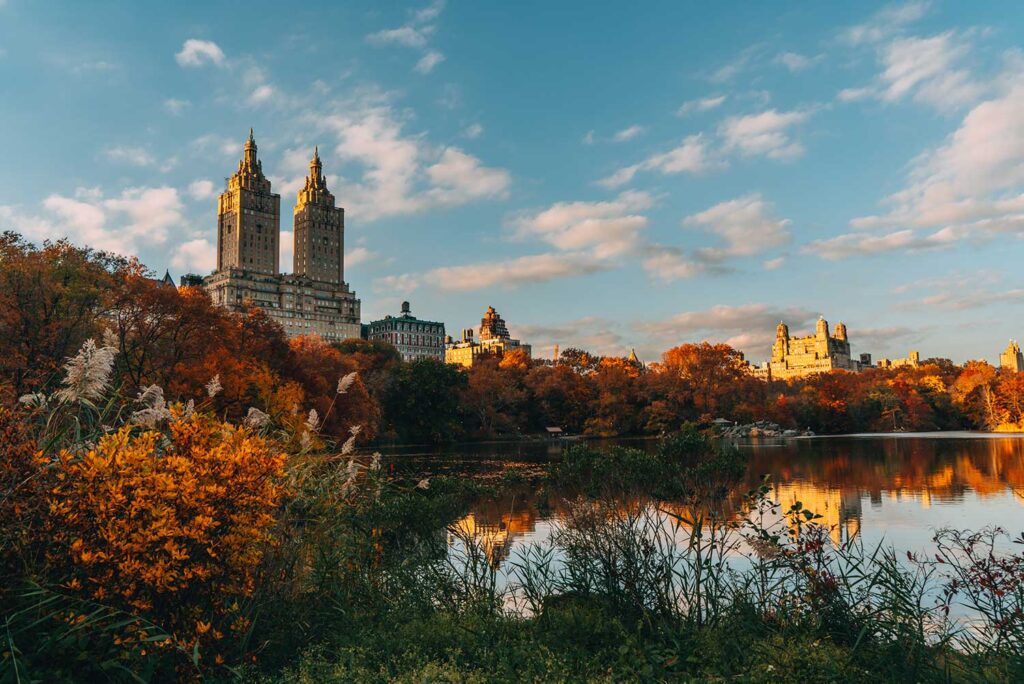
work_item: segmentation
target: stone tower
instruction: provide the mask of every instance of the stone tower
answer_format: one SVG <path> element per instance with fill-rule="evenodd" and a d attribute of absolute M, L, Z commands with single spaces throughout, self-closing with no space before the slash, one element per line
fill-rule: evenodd
<path fill-rule="evenodd" d="M 252 272 L 271 274 L 279 274 L 280 204 L 280 196 L 272 193 L 270 181 L 264 176 L 261 163 L 257 156 L 257 147 L 251 130 L 244 147 L 244 153 L 237 170 L 228 180 L 228 187 L 220 196 L 218 202 L 218 249 L 217 270 L 240 269 Z"/>
<path fill-rule="evenodd" d="M 335 206 L 335 197 L 327 188 L 317 147 L 310 162 L 310 171 L 303 188 L 299 191 L 294 213 L 294 273 L 321 282 L 340 284 L 344 282 L 344 209 Z"/>
<path fill-rule="evenodd" d="M 1011 340 L 1006 349 L 1000 355 L 1000 367 L 1008 370 L 1012 372 L 1020 372 L 1024 371 L 1024 356 L 1019 345 L 1016 341 Z"/>
<path fill-rule="evenodd" d="M 816 326 L 816 337 L 827 340 L 829 337 L 829 328 L 828 323 L 823 316 L 819 316 Z"/>
<path fill-rule="evenodd" d="M 480 340 L 501 339 L 508 339 L 510 335 L 505 322 L 492 306 L 489 306 L 481 320 L 480 335 Z"/>

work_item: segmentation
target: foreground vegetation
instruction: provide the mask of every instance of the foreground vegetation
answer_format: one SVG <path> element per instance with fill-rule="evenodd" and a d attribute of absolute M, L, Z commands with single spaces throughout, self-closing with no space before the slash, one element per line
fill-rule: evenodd
<path fill-rule="evenodd" d="M 0 236 L 0 401 L 12 403 L 25 394 L 56 391 L 62 364 L 89 338 L 115 350 L 111 382 L 130 396 L 151 385 L 159 385 L 174 401 L 207 400 L 211 411 L 236 423 L 254 405 L 283 423 L 303 421 L 293 407 L 315 408 L 325 419 L 321 432 L 343 441 L 350 425 L 361 425 L 360 443 L 375 440 L 424 443 L 537 434 L 554 425 L 569 432 L 605 436 L 669 434 L 692 422 L 705 422 L 721 417 L 745 423 L 764 419 L 783 426 L 830 434 L 873 430 L 982 429 L 1024 430 L 1024 374 L 1004 373 L 981 361 L 958 366 L 940 359 L 927 360 L 919 367 L 856 373 L 836 372 L 791 382 L 763 382 L 746 374 L 740 353 L 725 344 L 681 344 L 644 367 L 616 357 L 602 357 L 577 349 L 565 349 L 557 361 L 530 359 L 519 353 L 484 361 L 467 372 L 429 360 L 404 364 L 393 346 L 356 339 L 330 345 L 313 336 L 287 340 L 281 328 L 255 308 L 240 316 L 215 306 L 199 287 L 167 288 L 149 279 L 145 268 L 134 261 L 61 243 L 32 246 L 11 232 Z M 342 403 L 335 400 L 335 379 L 357 371 L 358 378 Z M 217 375 L 223 391 L 207 398 L 205 384 Z"/>
<path fill-rule="evenodd" d="M 740 497 L 738 517 L 734 486 L 743 472 L 740 454 L 686 427 L 650 454 L 630 449 L 601 452 L 578 446 L 550 468 L 548 480 L 578 485 L 564 524 L 548 544 L 522 548 L 500 568 L 483 539 L 463 534 L 455 523 L 484 491 L 472 483 L 442 478 L 410 482 L 388 477 L 378 457 L 354 457 L 355 428 L 343 444 L 333 446 L 319 429 L 331 417 L 313 410 L 279 420 L 253 406 L 237 424 L 215 416 L 209 408 L 223 389 L 215 378 L 206 384 L 206 400 L 168 403 L 157 385 L 128 398 L 111 386 L 116 351 L 89 341 L 66 365 L 58 391 L 24 397 L 19 407 L 0 410 L 0 430 L 6 458 L 0 464 L 0 681 L 622 681 L 713 680 L 770 681 L 1014 681 L 1024 676 L 1024 553 L 1009 553 L 1004 531 L 939 532 L 935 558 L 898 558 L 892 549 L 833 545 L 814 513 L 797 504 L 783 512 L 767 499 L 768 485 Z M 343 375 L 335 385 L 336 405 L 344 402 L 357 379 Z"/>

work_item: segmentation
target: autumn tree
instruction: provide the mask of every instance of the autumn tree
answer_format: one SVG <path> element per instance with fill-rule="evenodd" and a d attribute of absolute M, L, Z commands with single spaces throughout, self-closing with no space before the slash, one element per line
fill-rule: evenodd
<path fill-rule="evenodd" d="M 66 358 L 73 355 L 86 338 L 99 338 L 110 303 L 110 294 L 128 266 L 128 260 L 106 253 L 73 246 L 67 241 L 47 242 L 39 249 L 11 231 L 0 234 L 0 382 L 8 382 L 16 396 L 43 387 L 54 379 Z"/>
<path fill-rule="evenodd" d="M 662 354 L 664 371 L 680 381 L 679 391 L 690 393 L 693 404 L 701 416 L 715 416 L 730 409 L 736 389 L 746 376 L 742 366 L 743 360 L 742 354 L 728 345 L 721 343 L 712 344 L 706 341 L 699 344 L 684 344 L 673 348 Z"/>
<path fill-rule="evenodd" d="M 301 336 L 290 340 L 293 364 L 287 375 L 303 388 L 308 406 L 317 410 L 323 433 L 335 436 L 345 436 L 351 427 L 359 425 L 368 438 L 376 434 L 380 410 L 359 379 L 357 369 L 353 360 L 317 336 Z M 355 378 L 342 395 L 338 391 L 340 381 L 351 373 L 356 373 Z"/>

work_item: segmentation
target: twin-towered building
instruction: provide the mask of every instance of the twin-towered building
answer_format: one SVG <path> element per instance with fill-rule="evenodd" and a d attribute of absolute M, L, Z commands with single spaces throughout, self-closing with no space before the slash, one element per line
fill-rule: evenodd
<path fill-rule="evenodd" d="M 829 324 L 823 317 L 819 317 L 814 334 L 803 336 L 791 336 L 788 325 L 781 321 L 777 327 L 771 361 L 749 369 L 752 374 L 763 379 L 782 380 L 805 377 L 834 370 L 857 372 L 872 366 L 872 354 L 862 353 L 855 359 L 851 352 L 851 346 L 846 325 L 842 321 L 836 325 L 834 334 L 830 334 Z M 887 368 L 919 365 L 919 352 L 911 351 L 906 359 L 880 359 L 876 367 Z"/>
<path fill-rule="evenodd" d="M 238 166 L 218 200 L 216 271 L 204 278 L 185 276 L 183 283 L 203 285 L 214 303 L 239 312 L 254 304 L 283 326 L 287 336 L 316 335 L 331 343 L 360 337 L 392 343 L 407 361 L 429 358 L 470 367 L 479 355 L 496 354 L 515 348 L 530 352 L 530 347 L 510 337 L 506 325 L 492 306 L 482 320 L 480 342 L 473 341 L 471 329 L 462 343 L 451 343 L 441 322 L 418 319 L 412 315 L 408 302 L 404 302 L 401 313 L 361 326 L 360 301 L 344 279 L 345 216 L 326 184 L 318 148 L 314 149 L 304 186 L 298 191 L 293 214 L 293 274 L 282 274 L 280 260 L 280 195 L 273 192 L 271 181 L 265 175 L 251 128 Z"/>
<path fill-rule="evenodd" d="M 314 150 L 304 187 L 298 192 L 294 213 L 294 257 L 293 274 L 282 274 L 280 260 L 280 195 L 273 193 L 270 181 L 264 174 L 251 129 L 237 170 L 227 181 L 227 187 L 218 200 L 217 270 L 202 280 L 214 303 L 241 312 L 249 303 L 258 306 L 282 326 L 289 336 L 314 334 L 330 342 L 361 336 L 360 301 L 344 280 L 344 209 L 335 205 L 335 198 L 327 187 L 318 150 Z"/>

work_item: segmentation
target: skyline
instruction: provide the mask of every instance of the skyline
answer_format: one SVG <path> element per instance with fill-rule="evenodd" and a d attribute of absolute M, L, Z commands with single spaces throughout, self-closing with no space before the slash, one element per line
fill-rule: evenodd
<path fill-rule="evenodd" d="M 316 144 L 329 186 L 346 212 L 346 277 L 362 301 L 365 322 L 395 313 L 407 298 L 416 314 L 461 330 L 491 304 L 507 318 L 511 332 L 547 356 L 553 343 L 624 355 L 633 346 L 646 361 L 677 343 L 707 339 L 732 343 L 755 362 L 768 358 L 779 319 L 803 334 L 819 315 L 848 324 L 854 351 L 900 358 L 912 347 L 929 356 L 997 360 L 1008 339 L 1023 337 L 1019 275 L 1024 179 L 1024 56 L 1012 33 L 1024 23 L 1024 8 L 930 3 L 706 8 L 666 6 L 640 14 L 619 8 L 578 13 L 537 4 L 514 8 L 436 3 L 341 8 L 313 3 L 289 12 L 258 2 L 244 15 L 221 5 L 199 9 L 61 4 L 44 7 L 0 1 L 0 73 L 11 96 L 0 110 L 0 132 L 9 161 L 0 172 L 0 224 L 36 240 L 66 236 L 78 243 L 139 256 L 154 271 L 209 273 L 216 260 L 216 196 L 239 159 L 248 129 L 254 127 L 265 171 L 282 197 L 282 269 L 291 267 L 291 209 Z"/>

